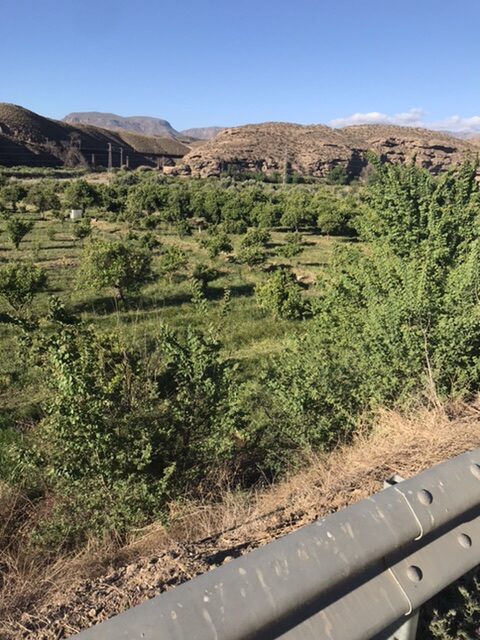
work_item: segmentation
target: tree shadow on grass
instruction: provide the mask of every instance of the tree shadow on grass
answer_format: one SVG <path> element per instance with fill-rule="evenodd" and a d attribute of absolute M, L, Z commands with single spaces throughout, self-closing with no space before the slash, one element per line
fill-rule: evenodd
<path fill-rule="evenodd" d="M 228 287 L 231 293 L 232 298 L 248 297 L 253 295 L 254 289 L 254 285 L 250 283 L 243 283 L 245 284 L 235 285 Z M 218 300 L 224 297 L 226 287 L 219 287 L 209 286 L 205 293 L 205 297 L 209 300 Z"/>
<path fill-rule="evenodd" d="M 122 310 L 117 300 L 112 296 L 102 296 L 94 299 L 78 302 L 71 305 L 71 311 L 75 314 L 88 313 L 100 316 L 108 315 L 115 312 Z"/>
<path fill-rule="evenodd" d="M 62 240 L 63 244 L 60 244 L 61 240 L 57 244 L 53 244 L 45 245 L 42 246 L 42 250 L 46 251 L 55 250 L 61 250 L 77 248 L 81 249 L 81 245 L 76 245 L 73 243 L 67 243 L 67 241 L 63 241 Z"/>
<path fill-rule="evenodd" d="M 304 267 L 324 267 L 328 265 L 330 261 L 313 261 L 309 262 L 299 261 L 298 265 Z"/>
<path fill-rule="evenodd" d="M 192 295 L 188 292 L 178 292 L 178 293 L 167 295 L 163 297 L 153 296 L 138 296 L 132 297 L 124 304 L 117 300 L 112 296 L 104 296 L 72 304 L 71 311 L 75 314 L 88 313 L 93 315 L 104 316 L 119 312 L 124 314 L 139 312 L 147 312 L 153 310 L 160 310 L 165 308 L 178 307 L 184 304 L 192 302 Z M 252 296 L 254 289 L 254 284 L 245 283 L 244 284 L 236 285 L 229 287 L 232 298 L 247 297 Z M 225 287 L 219 287 L 209 286 L 205 292 L 205 296 L 207 300 L 212 301 L 220 300 L 224 297 L 225 291 Z"/>

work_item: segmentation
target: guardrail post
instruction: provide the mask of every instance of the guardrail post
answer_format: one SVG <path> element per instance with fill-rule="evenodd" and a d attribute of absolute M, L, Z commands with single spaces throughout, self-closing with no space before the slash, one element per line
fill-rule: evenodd
<path fill-rule="evenodd" d="M 419 620 L 419 616 L 420 610 L 418 610 L 405 622 L 401 623 L 399 627 L 389 636 L 388 640 L 416 640 L 417 629 Z M 388 488 L 397 484 L 405 479 L 401 476 L 396 474 L 384 482 L 384 488 Z"/>

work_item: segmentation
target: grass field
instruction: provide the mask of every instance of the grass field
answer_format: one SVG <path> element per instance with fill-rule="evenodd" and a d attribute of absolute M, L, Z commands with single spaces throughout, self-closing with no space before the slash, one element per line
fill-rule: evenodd
<path fill-rule="evenodd" d="M 60 223 L 49 213 L 39 214 L 27 209 L 21 216 L 34 222 L 34 228 L 22 241 L 17 251 L 7 237 L 5 220 L 0 225 L 0 261 L 30 260 L 45 269 L 48 277 L 47 291 L 39 296 L 33 307 L 34 312 L 46 311 L 49 295 L 57 295 L 67 308 L 104 331 L 112 331 L 123 336 L 124 341 L 140 344 L 156 334 L 163 323 L 177 329 L 192 325 L 214 324 L 220 336 L 227 356 L 240 360 L 246 376 L 254 369 L 258 360 L 281 350 L 303 325 L 297 322 L 270 318 L 256 306 L 254 295 L 255 284 L 265 279 L 268 265 L 289 265 L 304 285 L 306 296 L 311 295 L 317 276 L 329 259 L 335 242 L 345 242 L 343 238 L 331 238 L 312 232 L 303 233 L 303 251 L 291 260 L 278 255 L 277 250 L 285 241 L 285 230 L 274 230 L 267 248 L 268 260 L 260 269 L 237 264 L 231 256 L 221 256 L 213 261 L 197 241 L 203 232 L 195 231 L 192 236 L 180 237 L 170 227 L 157 228 L 154 234 L 160 245 L 154 252 L 153 266 L 157 277 L 125 308 L 116 304 L 112 291 L 92 292 L 84 289 L 78 279 L 77 270 L 81 261 L 83 241 L 74 239 L 72 222 L 67 219 Z M 6 421 L 13 415 L 29 417 L 34 415 L 39 400 L 36 373 L 21 365 L 13 337 L 17 329 L 0 323 L 0 401 Z M 190 275 L 199 262 L 211 265 L 218 271 L 219 277 L 209 284 L 206 296 L 207 313 L 200 314 L 192 299 Z M 159 269 L 162 248 L 174 245 L 184 250 L 188 258 L 188 266 L 171 278 L 160 276 Z M 115 240 L 126 236 L 130 228 L 126 223 L 109 220 L 107 215 L 92 220 L 92 237 Z M 231 236 L 235 255 L 242 236 Z M 229 303 L 225 306 L 225 291 L 229 291 Z"/>

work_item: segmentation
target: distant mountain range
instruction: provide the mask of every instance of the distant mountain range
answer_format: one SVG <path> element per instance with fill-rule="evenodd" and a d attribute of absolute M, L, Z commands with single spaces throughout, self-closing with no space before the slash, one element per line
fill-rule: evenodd
<path fill-rule="evenodd" d="M 69 114 L 63 118 L 63 122 L 75 125 L 78 124 L 84 124 L 107 129 L 116 130 L 129 131 L 149 136 L 164 136 L 174 138 L 178 136 L 179 132 L 174 129 L 168 121 L 154 117 L 138 116 L 125 117 L 110 113 L 92 112 L 75 112 Z"/>
<path fill-rule="evenodd" d="M 109 166 L 108 150 L 111 146 L 112 166 L 118 167 L 122 164 L 128 164 L 132 168 L 142 165 L 156 166 L 171 163 L 185 155 L 191 149 L 173 136 L 146 136 L 131 130 L 111 130 L 92 125 L 79 123 L 73 124 L 46 118 L 20 106 L 0 102 L 0 165 L 11 166 L 19 165 L 36 166 Z"/>
<path fill-rule="evenodd" d="M 106 129 L 115 130 L 129 131 L 149 136 L 164 136 L 182 140 L 187 139 L 209 140 L 222 130 L 222 127 L 214 127 L 196 128 L 179 131 L 175 130 L 167 120 L 146 116 L 133 116 L 125 117 L 110 113 L 94 112 L 73 112 L 63 118 L 63 122 L 75 125 L 80 124 L 90 125 Z"/>
<path fill-rule="evenodd" d="M 320 125 L 302 125 L 290 123 L 262 123 L 224 129 L 216 127 L 178 132 L 165 120 L 141 116 L 125 118 L 114 114 L 92 113 L 72 113 L 63 121 L 49 119 L 17 105 L 0 103 L 0 165 L 57 166 L 108 166 L 110 159 L 113 167 L 127 165 L 132 168 L 142 165 L 163 167 L 165 173 L 206 177 L 239 172 L 283 173 L 285 169 L 306 176 L 322 177 L 338 166 L 344 167 L 351 177 L 358 176 L 367 163 L 367 155 L 370 150 L 386 162 L 407 163 L 412 161 L 436 174 L 458 165 L 467 158 L 475 159 L 480 149 L 480 140 L 456 137 L 440 131 L 391 125 L 360 125 L 337 128 Z"/>
<path fill-rule="evenodd" d="M 225 129 L 225 127 L 211 126 L 213 127 L 193 128 L 187 129 L 180 132 L 182 136 L 186 136 L 194 139 L 201 140 L 210 140 L 216 136 L 219 133 Z"/>

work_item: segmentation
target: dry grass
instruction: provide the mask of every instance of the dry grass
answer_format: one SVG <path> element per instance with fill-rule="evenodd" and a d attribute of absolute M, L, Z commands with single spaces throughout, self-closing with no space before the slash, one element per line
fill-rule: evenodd
<path fill-rule="evenodd" d="M 312 457 L 302 472 L 293 475 L 277 485 L 251 493 L 226 492 L 221 503 L 182 502 L 171 505 L 171 523 L 168 529 L 158 524 L 138 533 L 129 545 L 119 548 L 112 542 L 95 543 L 76 558 L 61 558 L 50 564 L 41 558 L 22 557 L 22 549 L 10 549 L 3 554 L 1 561 L 9 575 L 0 592 L 0 638 L 63 638 L 82 628 L 89 626 L 199 574 L 300 527 L 319 517 L 354 503 L 381 489 L 384 480 L 396 472 L 407 478 L 437 463 L 468 450 L 480 447 L 480 408 L 475 404 L 468 406 L 451 406 L 446 409 L 420 410 L 408 416 L 389 411 L 382 412 L 373 431 L 360 434 L 352 445 L 340 447 L 328 456 Z"/>

